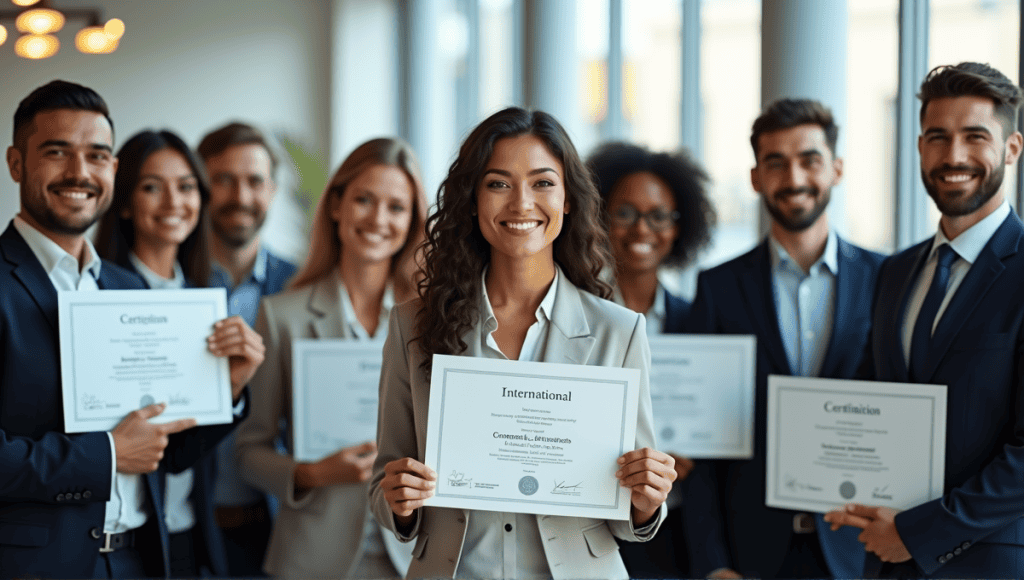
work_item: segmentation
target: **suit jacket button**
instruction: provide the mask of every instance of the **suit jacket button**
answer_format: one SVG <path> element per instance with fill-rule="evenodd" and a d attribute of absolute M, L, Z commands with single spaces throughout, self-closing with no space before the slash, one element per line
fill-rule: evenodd
<path fill-rule="evenodd" d="M 962 543 L 960 547 L 965 550 L 969 548 L 971 545 L 972 544 L 968 541 L 966 541 Z"/>
<path fill-rule="evenodd" d="M 958 547 L 953 550 L 953 554 L 956 556 L 958 556 L 962 553 L 962 549 Z"/>
<path fill-rule="evenodd" d="M 459 517 L 458 519 L 457 517 L 457 522 L 461 524 L 465 523 L 465 518 L 463 517 Z"/>
<path fill-rule="evenodd" d="M 82 493 L 82 497 L 85 499 L 89 499 L 91 496 L 91 491 L 87 490 Z"/>
<path fill-rule="evenodd" d="M 944 564 L 946 563 L 946 559 L 945 556 L 939 556 L 937 559 L 938 563 L 940 564 Z"/>
<path fill-rule="evenodd" d="M 955 555 L 951 552 L 948 552 L 945 556 L 945 557 L 947 561 L 952 559 L 954 556 Z"/>
<path fill-rule="evenodd" d="M 63 502 L 64 500 L 65 499 L 63 494 L 57 494 L 55 499 L 56 499 L 57 502 Z"/>
<path fill-rule="evenodd" d="M 82 494 L 80 493 L 75 493 L 73 497 L 74 497 L 75 500 L 79 500 L 82 498 Z"/>
<path fill-rule="evenodd" d="M 95 527 L 89 531 L 91 537 L 95 539 L 100 539 L 102 535 L 102 534 L 99 528 Z"/>

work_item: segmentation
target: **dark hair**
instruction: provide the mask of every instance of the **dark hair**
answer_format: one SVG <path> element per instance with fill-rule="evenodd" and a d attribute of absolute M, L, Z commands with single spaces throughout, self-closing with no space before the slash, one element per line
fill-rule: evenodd
<path fill-rule="evenodd" d="M 231 147 L 240 145 L 255 144 L 262 146 L 268 153 L 271 163 L 271 176 L 276 175 L 279 160 L 277 155 L 262 132 L 254 126 L 239 122 L 232 122 L 211 132 L 204 137 L 197 148 L 200 157 L 205 161 L 224 152 Z"/>
<path fill-rule="evenodd" d="M 478 316 L 479 284 L 481 275 L 490 258 L 490 246 L 481 231 L 475 213 L 478 186 L 498 140 L 526 135 L 537 136 L 563 165 L 566 200 L 572 209 L 565 217 L 562 230 L 553 243 L 554 260 L 573 285 L 606 299 L 611 295 L 611 287 L 599 278 L 604 267 L 612 261 L 601 213 L 601 199 L 589 171 L 580 159 L 568 135 L 555 118 L 544 112 L 512 107 L 493 114 L 478 125 L 465 140 L 439 189 L 437 209 L 427 220 L 427 238 L 425 242 L 425 276 L 419 288 L 423 304 L 418 316 L 418 341 L 426 356 L 422 366 L 429 376 L 432 354 L 460 354 L 467 346 L 461 338 L 475 323 Z"/>
<path fill-rule="evenodd" d="M 758 146 L 759 137 L 763 134 L 788 129 L 802 125 L 811 124 L 819 125 L 824 131 L 827 143 L 833 156 L 836 156 L 836 150 L 839 128 L 835 123 L 831 110 L 818 101 L 810 99 L 802 99 L 785 98 L 774 101 L 767 106 L 753 124 L 750 140 L 756 160 L 759 151 Z"/>
<path fill-rule="evenodd" d="M 663 263 L 672 266 L 684 266 L 691 262 L 699 251 L 710 243 L 712 229 L 716 223 L 717 217 L 706 188 L 710 178 L 704 168 L 684 149 L 672 153 L 666 152 L 654 153 L 644 147 L 622 142 L 611 142 L 600 145 L 591 155 L 587 163 L 596 178 L 596 183 L 604 202 L 607 217 L 608 203 L 615 188 L 623 178 L 636 173 L 648 172 L 658 177 L 669 186 L 679 215 L 677 222 L 679 233 Z"/>
<path fill-rule="evenodd" d="M 46 111 L 64 109 L 95 112 L 103 115 L 109 123 L 113 134 L 113 123 L 106 103 L 100 95 L 88 87 L 62 80 L 53 80 L 45 85 L 38 87 L 20 102 L 13 119 L 13 146 L 24 154 L 25 144 L 28 137 L 26 132 L 38 113 Z"/>
<path fill-rule="evenodd" d="M 206 209 L 210 196 L 210 190 L 204 167 L 197 156 L 177 134 L 167 130 L 157 131 L 145 130 L 129 138 L 117 153 L 119 164 L 117 169 L 111 206 L 100 222 L 96 247 L 100 256 L 123 266 L 129 266 L 128 255 L 135 243 L 135 231 L 132 219 L 122 217 L 126 210 L 130 210 L 133 196 L 144 164 L 152 154 L 165 149 L 176 151 L 184 157 L 197 181 L 201 202 L 198 224 L 178 248 L 177 259 L 187 280 L 198 286 L 207 286 L 210 268 L 209 255 L 201 232 L 206 218 Z"/>
<path fill-rule="evenodd" d="M 995 106 L 994 115 L 1001 120 L 1005 138 L 1016 130 L 1018 113 L 1022 100 L 1022 89 L 996 69 L 986 64 L 971 62 L 963 62 L 956 65 L 940 65 L 930 71 L 921 85 L 918 97 L 921 101 L 920 120 L 923 124 L 926 109 L 930 101 L 934 99 L 973 96 L 991 99 Z"/>

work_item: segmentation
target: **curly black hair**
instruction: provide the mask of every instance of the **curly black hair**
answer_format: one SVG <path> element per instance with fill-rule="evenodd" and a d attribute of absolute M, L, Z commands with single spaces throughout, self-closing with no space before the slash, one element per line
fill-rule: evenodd
<path fill-rule="evenodd" d="M 579 288 L 603 298 L 611 297 L 611 287 L 599 278 L 602 271 L 612 261 L 601 213 L 601 199 L 590 172 L 581 160 L 567 133 L 554 117 L 544 112 L 512 107 L 493 114 L 478 125 L 467 137 L 438 192 L 437 210 L 427 219 L 427 238 L 424 243 L 425 275 L 418 288 L 423 304 L 417 318 L 417 340 L 425 355 L 423 369 L 429 378 L 432 354 L 459 354 L 468 347 L 462 338 L 478 319 L 479 283 L 484 268 L 490 261 L 490 246 L 481 231 L 475 213 L 478 187 L 497 140 L 531 134 L 543 141 L 552 155 L 561 161 L 565 172 L 564 182 L 567 200 L 573 210 L 565 216 L 562 231 L 553 243 L 554 259 L 570 282 Z"/>
<path fill-rule="evenodd" d="M 680 217 L 677 222 L 679 233 L 664 261 L 665 265 L 681 267 L 692 263 L 698 253 L 710 243 L 713 229 L 717 221 L 717 215 L 708 195 L 707 186 L 710 180 L 706 170 L 684 149 L 674 152 L 652 152 L 645 147 L 623 142 L 610 142 L 601 145 L 592 153 L 587 163 L 594 175 L 606 209 L 613 190 L 622 179 L 635 173 L 649 172 L 663 180 L 670 188 Z"/>

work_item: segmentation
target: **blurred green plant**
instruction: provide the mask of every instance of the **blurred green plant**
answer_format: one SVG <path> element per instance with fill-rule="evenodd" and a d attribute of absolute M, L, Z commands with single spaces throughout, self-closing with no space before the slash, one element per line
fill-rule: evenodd
<path fill-rule="evenodd" d="M 287 135 L 279 136 L 282 146 L 291 159 L 294 168 L 298 177 L 293 193 L 294 197 L 305 215 L 305 227 L 308 232 L 316 206 L 325 189 L 328 179 L 328 162 L 322 150 L 318 149 L 314 150 L 303 143 Z"/>

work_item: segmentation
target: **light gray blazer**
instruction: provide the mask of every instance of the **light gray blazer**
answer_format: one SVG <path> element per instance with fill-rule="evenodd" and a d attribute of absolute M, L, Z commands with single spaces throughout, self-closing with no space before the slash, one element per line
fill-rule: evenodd
<path fill-rule="evenodd" d="M 630 368 L 641 370 L 636 446 L 655 448 L 649 389 L 650 354 L 643 316 L 578 289 L 563 276 L 558 283 L 546 344 L 539 361 Z M 419 366 L 425 358 L 417 342 L 409 343 L 416 335 L 415 316 L 421 304 L 417 299 L 392 309 L 381 378 L 377 441 L 378 453 L 370 486 L 371 505 L 377 521 L 394 531 L 397 526 L 380 484 L 387 462 L 406 457 L 424 461 L 430 383 Z M 630 522 L 555 516 L 537 516 L 547 562 L 554 579 L 603 578 L 627 578 L 628 574 L 622 562 L 614 536 L 629 541 L 646 541 L 635 534 Z M 407 578 L 454 577 L 458 567 L 468 522 L 474 510 L 426 507 L 421 509 L 410 538 L 417 539 Z M 463 338 L 468 346 L 465 356 L 480 356 L 481 334 L 478 324 Z M 657 514 L 656 530 L 665 516 L 664 504 Z"/>
<path fill-rule="evenodd" d="M 338 289 L 339 277 L 334 273 L 309 286 L 263 298 L 255 329 L 262 335 L 266 349 L 265 360 L 250 383 L 251 410 L 248 419 L 237 429 L 236 455 L 242 476 L 248 483 L 277 497 L 280 502 L 280 511 L 275 521 L 264 565 L 265 572 L 279 577 L 346 577 L 351 575 L 362 554 L 364 527 L 367 517 L 367 484 L 340 484 L 296 494 L 293 479 L 296 460 L 276 450 L 274 440 L 279 432 L 279 421 L 283 418 L 288 422 L 288 439 L 292 442 L 292 340 L 308 338 L 353 338 L 344 326 Z M 399 542 L 385 530 L 382 536 L 393 565 L 401 574 L 407 569 L 411 558 L 409 546 Z"/>

